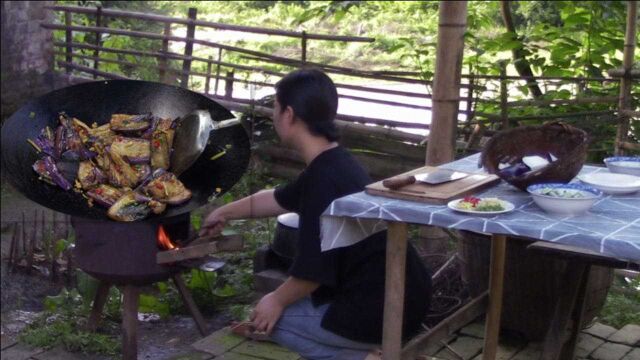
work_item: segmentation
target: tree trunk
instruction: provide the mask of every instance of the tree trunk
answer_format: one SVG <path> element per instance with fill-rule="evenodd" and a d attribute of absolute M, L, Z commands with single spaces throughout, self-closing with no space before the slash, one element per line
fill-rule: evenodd
<path fill-rule="evenodd" d="M 454 160 L 455 156 L 455 141 L 460 93 L 460 83 L 467 13 L 467 1 L 441 1 L 439 7 L 439 21 L 436 60 L 436 68 L 433 85 L 433 98 L 432 120 L 427 149 L 426 164 L 434 166 Z"/>
<path fill-rule="evenodd" d="M 615 155 L 624 155 L 625 146 L 623 146 L 627 139 L 629 128 L 630 117 L 625 114 L 624 110 L 631 110 L 631 86 L 632 82 L 631 73 L 635 48 L 637 13 L 637 1 L 628 1 L 627 5 L 627 19 L 626 30 L 623 54 L 623 67 L 624 75 L 620 80 L 620 95 L 618 109 L 620 113 L 616 139 Z"/>
<path fill-rule="evenodd" d="M 512 50 L 515 68 L 520 76 L 534 76 L 530 65 L 525 56 L 523 49 L 519 48 Z M 518 38 L 513 21 L 510 8 L 509 1 L 502 0 L 500 3 L 501 7 L 501 12 L 503 20 L 508 32 L 514 33 L 514 38 Z M 537 81 L 534 79 L 527 79 L 527 85 L 532 94 L 536 98 L 540 98 L 543 94 L 538 85 Z"/>

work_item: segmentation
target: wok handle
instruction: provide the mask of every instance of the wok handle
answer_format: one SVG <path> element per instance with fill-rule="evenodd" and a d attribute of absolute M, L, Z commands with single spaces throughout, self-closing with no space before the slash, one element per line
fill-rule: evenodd
<path fill-rule="evenodd" d="M 413 176 L 397 176 L 399 177 L 394 177 L 383 181 L 382 184 L 385 187 L 394 190 L 398 189 L 404 186 L 412 184 L 416 182 L 416 178 Z"/>

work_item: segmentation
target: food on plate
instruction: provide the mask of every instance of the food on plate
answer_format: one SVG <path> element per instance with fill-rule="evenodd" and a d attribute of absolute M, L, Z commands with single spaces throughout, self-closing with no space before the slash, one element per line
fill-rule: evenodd
<path fill-rule="evenodd" d="M 499 211 L 506 210 L 501 200 L 497 198 L 478 198 L 471 196 L 467 196 L 457 203 L 456 208 L 463 210 L 480 211 Z"/>
<path fill-rule="evenodd" d="M 134 221 L 143 219 L 152 213 L 159 214 L 165 211 L 168 205 L 181 205 L 193 197 L 191 191 L 169 170 L 176 120 L 166 119 L 147 114 L 137 115 L 113 114 L 109 122 L 99 127 L 95 123 L 90 127 L 80 120 L 60 112 L 59 123 L 54 132 L 50 127 L 45 127 L 36 138 L 27 140 L 42 157 L 32 165 L 41 180 L 67 191 L 75 185 L 74 190 L 87 199 L 90 207 L 95 204 L 108 208 L 107 216 L 118 221 Z"/>
<path fill-rule="evenodd" d="M 544 188 L 539 191 L 538 194 L 543 195 L 562 198 L 584 198 L 585 196 L 582 191 L 575 189 L 557 188 L 553 188 Z"/>

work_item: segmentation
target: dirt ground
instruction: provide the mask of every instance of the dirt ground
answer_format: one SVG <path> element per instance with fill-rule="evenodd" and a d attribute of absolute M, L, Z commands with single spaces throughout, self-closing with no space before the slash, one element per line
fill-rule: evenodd
<path fill-rule="evenodd" d="M 23 210 L 28 220 L 34 209 L 45 209 L 37 204 L 25 198 L 3 181 L 1 196 L 2 233 L 1 240 L 1 279 L 0 283 L 1 297 L 1 306 L 0 310 L 2 338 L 16 339 L 22 329 L 43 310 L 43 301 L 45 297 L 58 294 L 63 287 L 63 283 L 55 283 L 38 271 L 34 271 L 31 275 L 27 275 L 20 271 L 9 273 L 7 261 L 11 239 L 12 229 L 12 223 L 20 220 Z M 171 359 L 191 351 L 190 345 L 201 337 L 192 318 L 185 316 L 173 316 L 166 319 L 151 317 L 139 322 L 138 333 L 138 349 L 139 359 Z M 230 317 L 223 313 L 217 313 L 206 319 L 210 333 L 222 328 L 229 323 Z M 113 335 L 120 337 L 119 332 Z M 118 326 L 116 332 L 120 331 Z"/>

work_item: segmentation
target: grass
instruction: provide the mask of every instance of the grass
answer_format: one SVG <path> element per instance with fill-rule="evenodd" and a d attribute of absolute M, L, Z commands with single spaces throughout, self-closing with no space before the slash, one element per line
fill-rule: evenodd
<path fill-rule="evenodd" d="M 628 324 L 633 324 L 640 325 L 640 277 L 633 279 L 616 277 L 615 278 L 604 306 L 600 314 L 600 322 L 613 327 L 619 329 Z"/>

